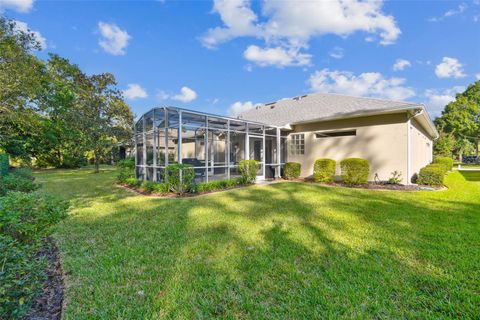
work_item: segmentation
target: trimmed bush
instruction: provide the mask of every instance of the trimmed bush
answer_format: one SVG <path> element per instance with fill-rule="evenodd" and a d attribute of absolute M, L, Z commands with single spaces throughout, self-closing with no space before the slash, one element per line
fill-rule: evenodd
<path fill-rule="evenodd" d="M 318 182 L 333 182 L 334 180 L 336 169 L 336 161 L 332 159 L 324 158 L 320 158 L 322 159 L 317 159 L 314 164 L 314 171 L 313 176 L 315 181 Z"/>
<path fill-rule="evenodd" d="M 243 180 L 241 179 L 243 178 L 236 178 L 234 179 L 220 180 L 216 180 L 207 182 L 199 183 L 197 186 L 197 191 L 200 192 L 207 192 L 211 191 L 222 190 L 234 187 L 234 186 L 241 185 Z"/>
<path fill-rule="evenodd" d="M 141 189 L 142 187 L 145 191 L 149 192 L 153 192 L 154 188 L 155 182 L 149 181 L 143 181 L 141 184 Z"/>
<path fill-rule="evenodd" d="M 9 155 L 5 153 L 0 153 L 0 177 L 7 175 L 9 170 Z"/>
<path fill-rule="evenodd" d="M 433 163 L 435 164 L 439 164 L 445 166 L 447 172 L 452 170 L 454 162 L 452 158 L 448 157 L 438 157 L 434 159 Z"/>
<path fill-rule="evenodd" d="M 31 169 L 26 167 L 19 167 L 21 168 L 17 168 L 10 173 L 12 174 L 19 177 L 32 180 L 33 181 L 34 179 L 33 174 Z"/>
<path fill-rule="evenodd" d="M 194 182 L 195 174 L 194 170 L 192 166 L 187 164 L 172 164 L 167 166 L 165 170 L 165 180 L 168 185 L 170 191 L 174 192 L 178 194 L 182 194 L 186 192 L 195 191 L 195 184 Z"/>
<path fill-rule="evenodd" d="M 358 158 L 348 158 L 341 161 L 340 166 L 341 164 L 341 173 L 342 179 L 345 184 L 352 185 L 356 185 L 365 184 L 368 182 L 368 178 L 370 171 L 369 164 L 366 159 Z"/>
<path fill-rule="evenodd" d="M 255 182 L 258 170 L 260 169 L 260 164 L 258 161 L 254 160 L 241 160 L 239 163 L 239 170 L 242 176 L 242 183 L 247 184 L 251 184 Z"/>
<path fill-rule="evenodd" d="M 152 187 L 152 192 L 157 193 L 161 193 L 161 194 L 170 192 L 169 191 L 169 187 L 167 183 L 154 183 Z"/>
<path fill-rule="evenodd" d="M 417 184 L 435 186 L 443 185 L 444 177 L 446 173 L 446 168 L 444 164 L 430 164 L 420 169 L 416 182 Z"/>
<path fill-rule="evenodd" d="M 284 173 L 284 178 L 289 180 L 290 179 L 295 179 L 299 177 L 301 172 L 301 164 L 296 162 L 287 162 L 286 164 L 285 162 Z"/>

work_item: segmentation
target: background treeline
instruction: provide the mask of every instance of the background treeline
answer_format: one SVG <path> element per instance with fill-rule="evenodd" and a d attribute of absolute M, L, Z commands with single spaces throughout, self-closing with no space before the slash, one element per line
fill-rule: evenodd
<path fill-rule="evenodd" d="M 479 152 L 480 134 L 480 80 L 473 83 L 462 93 L 457 94 L 455 101 L 449 103 L 443 111 L 441 116 L 435 119 L 435 123 L 440 134 L 440 138 L 435 141 L 434 148 L 434 153 L 438 156 L 443 156 L 454 157 L 461 161 L 463 156 L 468 155 L 474 155 L 478 156 Z"/>
<path fill-rule="evenodd" d="M 52 53 L 46 62 L 32 54 L 41 47 L 32 33 L 19 31 L 13 21 L 0 16 L 0 150 L 25 164 L 41 167 L 77 167 L 85 164 L 90 157 L 98 169 L 99 164 L 109 153 L 114 145 L 130 138 L 132 134 L 133 113 L 123 99 L 122 92 L 117 89 L 115 77 L 109 73 L 87 75 L 76 65 L 66 59 Z"/>

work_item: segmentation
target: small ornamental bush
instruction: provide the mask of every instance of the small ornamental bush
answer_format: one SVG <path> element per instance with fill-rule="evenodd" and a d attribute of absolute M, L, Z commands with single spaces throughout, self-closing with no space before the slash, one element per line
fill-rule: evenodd
<path fill-rule="evenodd" d="M 388 184 L 400 184 L 401 180 L 402 180 L 402 176 L 401 172 L 397 171 L 393 171 L 391 174 L 391 176 L 388 181 Z"/>
<path fill-rule="evenodd" d="M 130 187 L 137 187 L 141 186 L 142 182 L 142 180 L 139 180 L 133 177 L 132 177 L 125 179 L 125 184 Z"/>
<path fill-rule="evenodd" d="M 345 184 L 352 185 L 356 185 L 365 184 L 368 182 L 368 178 L 370 171 L 369 164 L 366 159 L 358 158 L 348 158 L 341 161 L 340 166 L 341 164 L 341 173 L 342 179 Z"/>
<path fill-rule="evenodd" d="M 446 167 L 442 164 L 430 164 L 420 169 L 416 183 L 422 185 L 438 186 L 443 185 L 444 177 L 446 173 Z"/>
<path fill-rule="evenodd" d="M 334 180 L 336 169 L 336 161 L 332 159 L 324 158 L 320 158 L 322 159 L 317 159 L 314 164 L 314 171 L 313 176 L 315 181 L 318 182 L 333 182 Z"/>
<path fill-rule="evenodd" d="M 197 186 L 197 191 L 201 193 L 202 192 L 207 192 L 211 191 L 222 190 L 234 187 L 242 184 L 242 178 L 236 178 L 234 179 L 220 180 L 216 180 L 207 182 L 199 183 Z"/>
<path fill-rule="evenodd" d="M 128 178 L 133 178 L 135 175 L 135 160 L 133 159 L 126 159 L 124 160 L 120 160 L 117 164 L 117 181 L 120 183 L 125 183 Z"/>
<path fill-rule="evenodd" d="M 5 153 L 0 153 L 0 177 L 7 175 L 9 170 L 9 155 Z"/>
<path fill-rule="evenodd" d="M 26 167 L 20 167 L 22 168 L 17 168 L 11 172 L 11 174 L 22 178 L 29 179 L 33 181 L 34 179 L 33 174 L 31 169 Z"/>
<path fill-rule="evenodd" d="M 452 170 L 453 166 L 454 163 L 452 158 L 448 157 L 437 157 L 439 158 L 435 158 L 433 162 L 435 164 L 439 164 L 445 166 L 447 172 Z"/>
<path fill-rule="evenodd" d="M 239 170 L 241 174 L 242 178 L 242 183 L 247 184 L 251 184 L 255 182 L 258 170 L 260 169 L 260 164 L 258 161 L 254 160 L 241 160 L 239 163 Z"/>
<path fill-rule="evenodd" d="M 161 194 L 170 192 L 169 191 L 169 187 L 167 183 L 154 183 L 152 187 L 152 192 L 157 193 L 161 193 Z"/>
<path fill-rule="evenodd" d="M 290 179 L 295 179 L 299 177 L 301 172 L 301 164 L 296 162 L 287 162 L 286 164 L 285 162 L 284 173 L 284 178 L 289 180 Z"/>
<path fill-rule="evenodd" d="M 192 166 L 187 164 L 173 164 L 166 167 L 165 172 L 165 182 L 169 185 L 169 190 L 178 194 L 182 194 L 186 192 L 195 191 L 195 184 L 194 182 L 195 174 L 194 170 Z"/>
<path fill-rule="evenodd" d="M 142 187 L 145 191 L 149 192 L 153 192 L 154 190 L 154 188 L 155 182 L 151 181 L 143 181 L 141 184 L 141 189 Z"/>

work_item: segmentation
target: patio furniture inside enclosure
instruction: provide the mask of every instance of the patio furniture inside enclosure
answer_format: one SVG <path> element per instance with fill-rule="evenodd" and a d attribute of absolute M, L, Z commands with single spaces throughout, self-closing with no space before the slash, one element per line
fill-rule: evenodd
<path fill-rule="evenodd" d="M 136 160 L 136 177 L 143 180 L 158 181 L 164 181 L 165 167 L 171 164 L 179 163 L 188 164 L 194 167 L 196 182 L 227 179 L 241 176 L 238 168 L 239 161 L 253 159 L 262 163 L 258 172 L 258 179 L 280 177 L 280 167 L 284 164 L 286 157 L 286 134 L 276 127 L 254 122 L 208 114 L 174 107 L 159 107 L 151 110 L 143 115 L 135 124 Z"/>

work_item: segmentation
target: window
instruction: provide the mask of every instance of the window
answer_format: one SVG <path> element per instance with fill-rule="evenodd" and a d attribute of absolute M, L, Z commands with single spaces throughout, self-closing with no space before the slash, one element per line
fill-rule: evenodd
<path fill-rule="evenodd" d="M 304 155 L 305 143 L 304 134 L 292 134 L 290 137 L 290 154 L 293 155 Z"/>
<path fill-rule="evenodd" d="M 340 131 L 322 132 L 317 132 L 316 134 L 316 138 L 322 138 L 337 137 L 352 136 L 356 136 L 356 130 L 343 130 L 345 131 Z"/>

